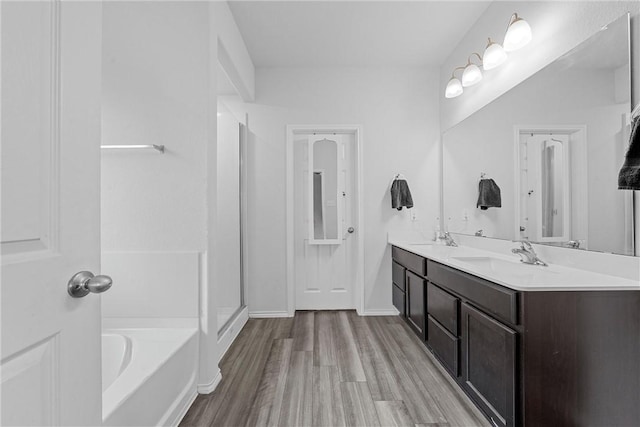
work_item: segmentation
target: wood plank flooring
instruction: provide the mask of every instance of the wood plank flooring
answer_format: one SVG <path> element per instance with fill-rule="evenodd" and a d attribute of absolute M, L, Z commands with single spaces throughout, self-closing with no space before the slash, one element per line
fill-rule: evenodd
<path fill-rule="evenodd" d="M 215 391 L 208 395 L 199 395 L 181 422 L 181 426 L 471 426 L 489 426 L 488 422 L 444 371 L 399 317 L 361 317 L 352 311 L 297 312 L 295 318 L 271 319 L 250 319 L 221 362 L 222 380 Z"/>

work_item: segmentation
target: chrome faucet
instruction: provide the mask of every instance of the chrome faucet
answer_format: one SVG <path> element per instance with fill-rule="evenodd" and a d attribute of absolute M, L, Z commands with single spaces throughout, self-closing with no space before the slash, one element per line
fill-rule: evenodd
<path fill-rule="evenodd" d="M 521 256 L 521 262 L 527 264 L 544 266 L 548 266 L 548 264 L 538 258 L 538 257 L 530 242 L 527 240 L 520 240 L 521 248 L 516 248 L 512 249 L 512 253 L 517 254 Z"/>
<path fill-rule="evenodd" d="M 449 232 L 447 230 L 443 235 L 445 243 L 448 246 L 457 247 L 458 245 L 451 236 Z"/>

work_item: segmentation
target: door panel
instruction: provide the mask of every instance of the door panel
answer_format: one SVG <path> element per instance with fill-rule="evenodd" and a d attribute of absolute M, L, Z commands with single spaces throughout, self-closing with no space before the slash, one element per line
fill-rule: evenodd
<path fill-rule="evenodd" d="M 465 388 L 482 410 L 490 416 L 495 425 L 504 426 L 511 426 L 515 425 L 516 359 L 516 332 L 467 304 L 463 302 L 461 311 L 462 325 L 462 374 Z"/>
<path fill-rule="evenodd" d="M 406 275 L 407 309 L 407 320 L 416 333 L 423 341 L 426 339 L 425 332 L 425 319 L 426 315 L 425 311 L 426 307 L 425 302 L 425 296 L 426 280 L 407 270 Z"/>
<path fill-rule="evenodd" d="M 295 259 L 295 309 L 300 310 L 325 309 L 355 309 L 353 290 L 355 282 L 356 250 L 354 237 L 346 230 L 355 223 L 353 204 L 354 198 L 354 135 L 331 135 L 325 137 L 338 142 L 338 153 L 340 158 L 337 183 L 341 200 L 329 200 L 327 212 L 336 206 L 342 210 L 339 216 L 338 233 L 340 244 L 310 244 L 309 240 L 311 227 L 309 223 L 311 206 L 309 194 L 310 185 L 309 160 L 309 141 L 316 136 L 301 136 L 294 141 L 294 207 L 295 229 L 294 255 Z M 321 141 L 326 135 L 318 135 L 317 139 Z"/>
<path fill-rule="evenodd" d="M 44 2 L 33 2 L 20 6 L 10 3 L 4 4 L 2 24 L 2 228 L 2 255 L 51 249 L 51 226 L 56 224 L 56 218 L 52 216 L 51 205 L 56 203 L 57 177 L 53 168 L 58 147 L 57 135 L 50 133 L 55 118 L 52 109 L 56 77 L 52 76 L 53 58 L 52 45 L 54 41 L 53 4 Z"/>
<path fill-rule="evenodd" d="M 100 299 L 96 294 L 74 300 L 67 293 L 67 282 L 77 271 L 86 270 L 99 274 L 100 244 L 99 198 L 100 152 L 101 29 L 101 4 L 92 2 L 43 1 L 39 2 L 1 2 L 2 38 L 2 290 L 1 420 L 2 425 L 101 425 Z"/>

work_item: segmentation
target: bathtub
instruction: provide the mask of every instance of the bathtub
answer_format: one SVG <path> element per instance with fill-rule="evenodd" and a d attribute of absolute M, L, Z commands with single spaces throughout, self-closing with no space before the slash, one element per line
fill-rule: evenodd
<path fill-rule="evenodd" d="M 196 396 L 196 378 L 198 362 L 197 330 L 192 328 L 142 328 L 138 329 L 105 329 L 102 336 L 103 426 L 138 426 L 177 425 Z"/>

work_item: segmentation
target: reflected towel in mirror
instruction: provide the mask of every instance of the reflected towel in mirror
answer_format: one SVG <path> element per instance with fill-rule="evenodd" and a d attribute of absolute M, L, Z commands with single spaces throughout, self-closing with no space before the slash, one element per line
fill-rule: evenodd
<path fill-rule="evenodd" d="M 628 150 L 626 154 L 624 164 L 619 172 L 618 181 L 618 189 L 627 190 L 640 190 L 640 116 L 636 116 L 632 123 Z"/>
<path fill-rule="evenodd" d="M 501 193 L 500 189 L 493 179 L 481 179 L 479 182 L 479 193 L 477 202 L 477 206 L 482 210 L 486 210 L 491 207 L 501 208 Z"/>
<path fill-rule="evenodd" d="M 392 208 L 399 210 L 402 210 L 403 207 L 412 208 L 413 204 L 412 196 L 408 184 L 406 180 L 401 178 L 395 178 L 391 186 L 391 196 Z"/>

